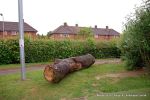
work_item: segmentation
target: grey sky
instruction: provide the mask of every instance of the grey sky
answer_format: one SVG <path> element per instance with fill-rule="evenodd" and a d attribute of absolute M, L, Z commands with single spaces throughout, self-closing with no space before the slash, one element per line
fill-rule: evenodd
<path fill-rule="evenodd" d="M 64 24 L 62 23 L 67 22 L 69 26 L 70 25 L 74 26 L 75 24 L 79 24 L 79 26 L 89 26 L 94 27 L 94 25 L 98 25 L 97 26 L 102 28 L 106 26 L 107 25 L 111 28 L 112 28 L 120 32 L 122 31 L 122 23 L 125 22 L 125 17 L 129 14 L 135 10 L 133 9 L 135 6 L 140 4 L 142 0 L 23 0 L 24 20 L 35 28 L 40 32 L 37 33 L 41 34 L 45 34 L 49 31 L 51 31 L 58 27 L 58 26 Z M 3 13 L 5 21 L 18 21 L 18 0 L 0 0 L 0 13 Z M 0 20 L 2 20 L 1 16 L 0 15 Z"/>

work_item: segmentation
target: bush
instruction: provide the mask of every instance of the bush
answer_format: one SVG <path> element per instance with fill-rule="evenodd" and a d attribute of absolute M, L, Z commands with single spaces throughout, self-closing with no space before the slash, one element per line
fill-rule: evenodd
<path fill-rule="evenodd" d="M 16 63 L 18 63 L 20 61 L 19 54 L 19 44 L 17 40 L 15 39 L 12 39 L 8 40 L 0 40 L 0 64 Z"/>
<path fill-rule="evenodd" d="M 128 69 L 136 69 L 137 67 L 150 66 L 150 5 L 150 1 L 148 0 L 140 7 L 135 10 L 134 18 L 133 15 L 130 17 L 129 17 L 126 24 L 125 23 L 125 28 L 123 36 L 121 40 L 120 47 L 122 52 L 122 56 L 125 61 L 126 61 L 126 66 L 127 64 Z"/>
<path fill-rule="evenodd" d="M 115 41 L 96 41 L 89 39 L 84 41 L 66 40 L 57 41 L 45 39 L 45 40 L 40 39 L 34 40 L 29 39 L 25 39 L 25 62 L 28 63 L 49 61 L 54 59 L 57 58 L 63 59 L 64 58 L 75 56 L 77 56 L 89 53 L 96 57 L 97 58 L 101 58 L 120 57 L 120 50 L 117 48 L 116 43 Z M 20 59 L 19 50 L 19 40 L 17 39 L 11 39 L 7 40 L 0 40 L 0 64 L 6 64 L 15 63 L 19 63 Z"/>

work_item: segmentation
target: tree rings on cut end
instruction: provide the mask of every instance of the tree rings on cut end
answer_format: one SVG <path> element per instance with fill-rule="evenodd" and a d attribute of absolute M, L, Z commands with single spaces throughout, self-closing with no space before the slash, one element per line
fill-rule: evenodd
<path fill-rule="evenodd" d="M 54 79 L 54 72 L 51 66 L 52 65 L 47 65 L 45 68 L 44 73 L 45 79 L 50 82 Z"/>

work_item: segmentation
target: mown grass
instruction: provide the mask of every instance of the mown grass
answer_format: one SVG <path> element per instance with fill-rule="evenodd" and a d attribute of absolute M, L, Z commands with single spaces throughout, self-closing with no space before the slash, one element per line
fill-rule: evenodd
<path fill-rule="evenodd" d="M 147 75 L 145 75 L 137 77 L 115 78 L 110 78 L 106 77 L 98 80 L 94 77 L 98 76 L 111 73 L 118 73 L 126 71 L 122 63 L 120 64 L 112 64 L 94 65 L 91 67 L 87 69 L 81 70 L 68 75 L 68 76 L 64 78 L 61 82 L 57 84 L 53 84 L 46 81 L 43 76 L 43 71 L 41 70 L 37 71 L 27 72 L 27 80 L 23 81 L 20 80 L 20 74 L 16 74 L 6 75 L 0 76 L 0 100 L 51 100 L 56 100 L 65 99 L 69 100 L 73 98 L 76 98 L 85 97 L 91 100 L 102 98 L 104 97 L 100 97 L 96 94 L 102 93 L 125 93 L 124 92 L 121 91 L 128 91 L 126 93 L 132 93 L 137 88 L 136 93 L 140 93 L 141 89 L 145 89 L 142 92 L 148 94 L 150 90 L 150 77 Z M 141 100 L 143 100 L 144 96 Z M 139 100 L 141 99 L 136 99 Z"/>
<path fill-rule="evenodd" d="M 149 100 L 150 98 L 150 88 L 143 88 L 141 89 L 137 89 L 125 91 L 118 92 L 112 93 L 98 93 L 97 95 L 91 96 L 87 99 L 90 100 Z"/>
<path fill-rule="evenodd" d="M 8 69 L 20 68 L 22 66 L 19 64 L 6 64 L 4 65 L 0 65 L 0 70 L 5 69 L 5 70 Z M 28 67 L 32 67 L 36 66 L 43 65 L 51 63 L 52 62 L 40 62 L 38 63 L 26 63 L 25 66 Z"/>
<path fill-rule="evenodd" d="M 5 70 L 10 69 L 20 68 L 22 66 L 19 64 L 3 64 L 1 65 L 0 66 L 0 70 L 5 69 Z M 45 62 L 31 63 L 25 63 L 25 67 L 32 67 L 36 66 L 49 64 L 53 62 L 54 61 L 48 61 L 50 62 Z M 114 60 L 114 58 L 105 58 L 101 59 L 97 59 L 98 61 L 109 60 Z"/>

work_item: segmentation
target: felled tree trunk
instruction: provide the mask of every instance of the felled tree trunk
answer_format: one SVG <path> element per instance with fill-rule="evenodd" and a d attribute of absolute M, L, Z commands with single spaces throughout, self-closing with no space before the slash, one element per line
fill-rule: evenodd
<path fill-rule="evenodd" d="M 68 73 L 73 72 L 77 70 L 80 70 L 81 69 L 90 67 L 93 63 L 94 65 L 95 59 L 91 54 L 88 54 L 86 55 L 74 57 L 64 59 L 60 59 L 54 60 L 56 61 L 52 64 L 46 66 L 44 70 L 44 76 L 47 81 L 56 83 L 58 82 L 65 77 Z"/>

